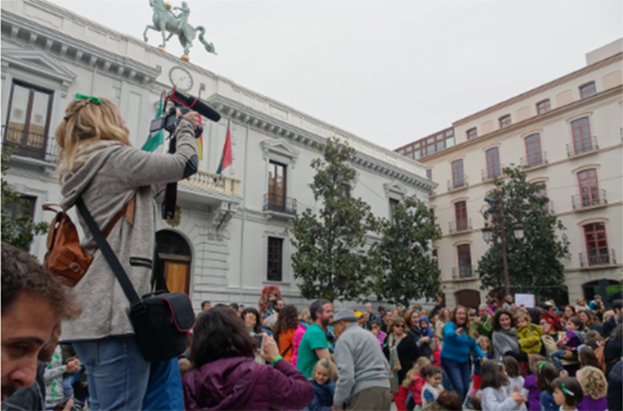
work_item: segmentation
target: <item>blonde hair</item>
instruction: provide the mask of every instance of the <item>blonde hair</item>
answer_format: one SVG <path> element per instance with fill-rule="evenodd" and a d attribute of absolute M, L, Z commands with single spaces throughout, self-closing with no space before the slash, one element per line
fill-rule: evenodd
<path fill-rule="evenodd" d="M 316 364 L 314 368 L 314 370 L 312 374 L 312 378 L 314 378 L 314 375 L 318 367 L 322 367 L 328 370 L 329 372 L 329 376 L 330 380 L 335 381 L 337 378 L 337 371 L 335 366 L 331 359 L 327 358 L 321 358 Z"/>
<path fill-rule="evenodd" d="M 476 342 L 480 345 L 481 340 L 482 341 L 484 341 L 487 343 L 487 347 L 488 351 L 491 347 L 491 344 L 490 339 L 486 336 L 482 335 L 477 338 Z"/>
<path fill-rule="evenodd" d="M 420 356 L 417 360 L 412 368 L 408 372 L 402 384 L 406 388 L 415 380 L 415 376 L 420 374 L 421 369 L 427 366 L 432 364 L 430 360 L 424 356 Z"/>
<path fill-rule="evenodd" d="M 604 323 L 610 319 L 614 314 L 614 311 L 612 310 L 608 310 L 603 314 L 602 323 Z"/>
<path fill-rule="evenodd" d="M 55 135 L 60 150 L 58 160 L 58 173 L 71 172 L 79 150 L 91 144 L 104 140 L 117 141 L 126 146 L 131 146 L 128 134 L 119 124 L 120 115 L 117 106 L 105 98 L 101 98 L 101 103 L 97 104 L 88 99 L 74 99 L 65 110 L 65 118 L 57 127 Z"/>
<path fill-rule="evenodd" d="M 307 323 L 308 324 L 310 324 L 314 321 L 312 321 L 309 308 L 304 308 L 299 312 L 298 319 L 299 321 L 303 321 Z"/>
<path fill-rule="evenodd" d="M 603 372 L 597 368 L 592 366 L 586 366 L 582 368 L 579 382 L 586 396 L 589 396 L 595 400 L 605 397 L 608 389 L 608 384 Z"/>
<path fill-rule="evenodd" d="M 517 321 L 520 319 L 524 318 L 528 323 L 528 325 L 531 321 L 531 316 L 526 312 L 522 311 L 518 311 L 516 316 L 515 317 L 515 321 Z"/>

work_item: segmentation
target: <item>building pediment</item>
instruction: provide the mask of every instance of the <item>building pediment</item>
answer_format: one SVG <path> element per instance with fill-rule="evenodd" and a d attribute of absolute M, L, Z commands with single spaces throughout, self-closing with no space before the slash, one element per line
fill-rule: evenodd
<path fill-rule="evenodd" d="M 10 49 L 4 48 L 1 53 L 2 67 L 17 67 L 23 70 L 35 73 L 45 77 L 54 79 L 58 81 L 62 84 L 62 88 L 65 92 L 76 78 L 76 74 L 71 71 L 43 51 L 34 49 Z"/>
<path fill-rule="evenodd" d="M 274 140 L 270 139 L 271 140 L 265 140 L 260 143 L 263 151 L 265 160 L 269 158 L 271 154 L 275 154 L 278 156 L 285 158 L 289 160 L 290 164 L 294 165 L 299 155 L 299 151 L 294 148 L 293 146 L 283 139 Z"/>
<path fill-rule="evenodd" d="M 400 197 L 407 196 L 408 192 L 407 188 L 401 183 L 397 181 L 393 181 L 383 184 L 386 197 L 396 197 L 396 196 Z"/>

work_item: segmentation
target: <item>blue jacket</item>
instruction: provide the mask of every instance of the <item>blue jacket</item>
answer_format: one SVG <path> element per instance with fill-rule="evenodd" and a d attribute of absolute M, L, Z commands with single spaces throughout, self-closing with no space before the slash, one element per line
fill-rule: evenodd
<path fill-rule="evenodd" d="M 333 397 L 335 389 L 335 383 L 330 380 L 326 383 L 322 385 L 318 384 L 315 380 L 310 380 L 314 391 L 314 397 L 311 403 L 309 404 L 308 409 L 312 411 L 331 411 L 333 403 Z"/>
<path fill-rule="evenodd" d="M 464 329 L 459 336 L 455 335 L 457 330 L 456 325 L 451 321 L 447 321 L 444 327 L 443 336 L 443 344 L 441 353 L 441 357 L 461 363 L 468 362 L 471 350 L 475 353 L 477 357 L 482 358 L 485 356 L 474 338 L 470 337 Z"/>
<path fill-rule="evenodd" d="M 473 358 L 473 363 L 474 367 L 473 374 L 476 375 L 480 375 L 481 373 L 481 369 L 480 358 L 476 355 L 474 354 L 472 358 Z M 494 355 L 491 351 L 487 351 L 486 355 L 489 360 L 494 359 Z"/>

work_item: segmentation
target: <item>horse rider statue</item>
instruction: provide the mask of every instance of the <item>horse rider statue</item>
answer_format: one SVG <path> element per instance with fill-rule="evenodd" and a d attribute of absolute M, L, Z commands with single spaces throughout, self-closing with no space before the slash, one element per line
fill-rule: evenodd
<path fill-rule="evenodd" d="M 192 46 L 192 41 L 195 37 L 197 32 L 199 32 L 199 40 L 208 52 L 216 54 L 215 49 L 213 44 L 208 42 L 204 39 L 205 29 L 203 26 L 193 27 L 187 22 L 190 10 L 186 2 L 182 2 L 182 7 L 175 7 L 174 10 L 181 10 L 176 17 L 170 9 L 170 5 L 165 4 L 164 0 L 149 0 L 150 5 L 153 9 L 153 14 L 152 19 L 153 25 L 147 25 L 143 33 L 144 41 L 148 42 L 147 32 L 151 29 L 162 33 L 162 43 L 158 48 L 164 51 L 166 43 L 173 35 L 177 35 L 181 44 L 184 48 L 183 60 L 189 61 L 188 55 Z M 166 32 L 171 34 L 166 38 Z"/>

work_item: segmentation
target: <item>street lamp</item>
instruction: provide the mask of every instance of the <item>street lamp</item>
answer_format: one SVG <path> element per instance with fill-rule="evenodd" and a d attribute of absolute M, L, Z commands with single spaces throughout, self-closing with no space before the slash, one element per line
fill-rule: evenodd
<path fill-rule="evenodd" d="M 514 226 L 514 235 L 515 239 L 520 240 L 522 240 L 524 237 L 524 229 L 522 224 L 518 223 Z"/>
<path fill-rule="evenodd" d="M 492 231 L 493 231 L 488 225 L 488 223 L 485 223 L 485 227 L 480 231 L 482 231 L 483 239 L 486 243 L 489 243 L 492 239 Z"/>

